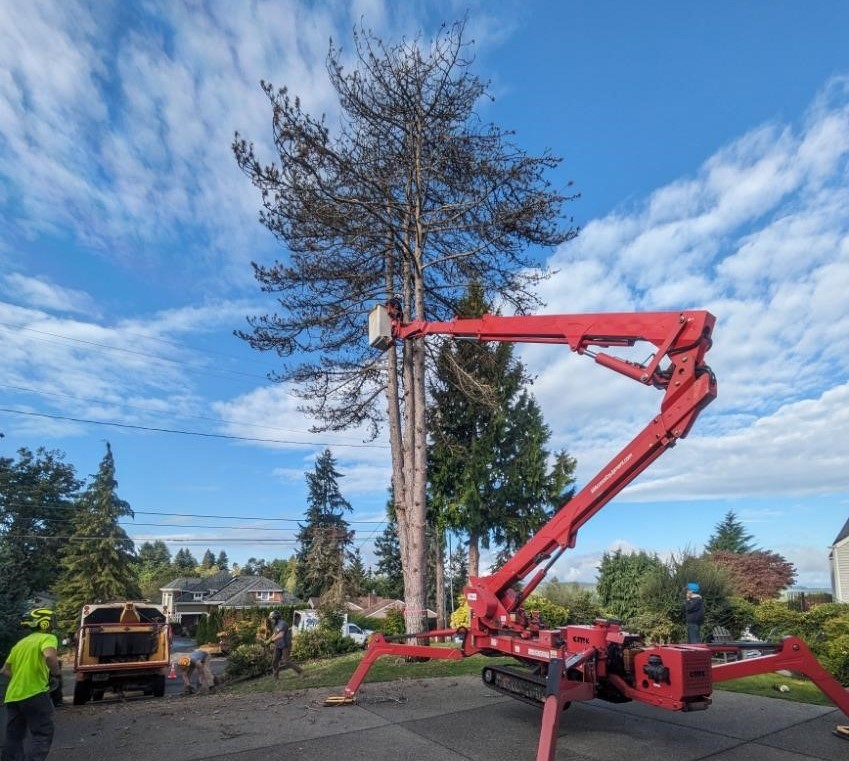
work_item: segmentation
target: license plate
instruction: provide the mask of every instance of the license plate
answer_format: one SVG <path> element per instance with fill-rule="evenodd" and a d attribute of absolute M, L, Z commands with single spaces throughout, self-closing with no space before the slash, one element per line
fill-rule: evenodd
<path fill-rule="evenodd" d="M 92 675 L 92 682 L 105 682 L 109 680 L 109 673 L 96 673 Z"/>

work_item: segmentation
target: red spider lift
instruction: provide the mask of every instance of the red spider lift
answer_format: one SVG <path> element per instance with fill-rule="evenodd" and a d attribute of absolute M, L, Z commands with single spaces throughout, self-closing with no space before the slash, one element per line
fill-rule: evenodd
<path fill-rule="evenodd" d="M 398 340 L 413 340 L 432 334 L 486 341 L 564 344 L 602 366 L 663 393 L 659 413 L 541 528 L 504 566 L 492 575 L 470 578 L 464 593 L 471 611 L 468 630 L 447 629 L 404 635 L 399 643 L 376 634 L 342 696 L 328 697 L 327 705 L 351 703 L 374 661 L 384 656 L 455 660 L 474 655 L 513 656 L 517 666 L 485 666 L 481 675 L 486 686 L 543 708 L 537 761 L 554 760 L 561 712 L 572 702 L 599 698 L 615 703 L 636 700 L 672 711 L 704 710 L 711 704 L 712 682 L 786 669 L 807 675 L 841 711 L 849 717 L 849 693 L 822 667 L 802 640 L 790 636 L 776 643 L 750 643 L 646 645 L 640 636 L 623 631 L 618 622 L 599 618 L 592 624 L 546 628 L 536 615 L 525 613 L 523 603 L 566 549 L 575 547 L 578 530 L 665 451 L 687 435 L 699 413 L 717 396 L 716 378 L 705 362 L 716 318 L 706 311 L 586 314 L 538 316 L 494 316 L 438 322 L 415 321 L 403 325 L 397 304 L 374 307 L 369 317 L 370 345 L 385 351 Z M 654 345 L 649 359 L 641 364 L 598 349 L 629 347 L 642 343 Z M 761 651 L 759 656 L 714 665 L 714 654 L 740 652 Z M 429 638 L 459 637 L 462 643 L 454 647 L 429 646 Z"/>

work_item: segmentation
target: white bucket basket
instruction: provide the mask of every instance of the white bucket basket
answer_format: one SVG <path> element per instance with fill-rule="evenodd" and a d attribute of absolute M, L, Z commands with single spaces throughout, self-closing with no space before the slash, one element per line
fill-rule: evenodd
<path fill-rule="evenodd" d="M 392 335 L 392 323 L 385 306 L 381 305 L 377 305 L 369 312 L 369 342 L 370 346 L 384 352 L 391 347 L 394 341 Z"/>

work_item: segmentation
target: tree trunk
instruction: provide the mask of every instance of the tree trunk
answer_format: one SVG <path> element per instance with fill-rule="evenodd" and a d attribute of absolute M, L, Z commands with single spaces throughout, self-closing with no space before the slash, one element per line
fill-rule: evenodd
<path fill-rule="evenodd" d="M 433 539 L 435 544 L 434 548 L 435 566 L 435 595 L 437 618 L 436 626 L 439 630 L 447 627 L 445 584 L 444 549 L 444 529 L 435 526 Z"/>
<path fill-rule="evenodd" d="M 479 575 L 480 552 L 479 545 L 479 535 L 475 532 L 469 532 L 468 551 L 469 575 L 471 577 L 478 577 Z"/>
<path fill-rule="evenodd" d="M 388 352 L 388 385 L 387 389 L 393 485 L 400 551 L 403 569 L 406 631 L 410 633 L 423 631 L 427 629 L 426 602 L 426 547 L 425 524 L 426 449 L 424 439 L 424 353 L 420 341 L 404 343 L 401 348 L 401 366 L 398 368 L 398 354 L 394 351 Z M 418 372 L 413 369 L 416 362 L 421 365 Z"/>

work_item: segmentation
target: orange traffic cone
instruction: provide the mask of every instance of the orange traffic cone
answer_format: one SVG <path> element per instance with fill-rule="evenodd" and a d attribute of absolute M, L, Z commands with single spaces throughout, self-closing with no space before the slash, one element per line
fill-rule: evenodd
<path fill-rule="evenodd" d="M 170 670 L 168 675 L 168 679 L 175 679 L 177 678 L 174 661 L 171 662 Z"/>

